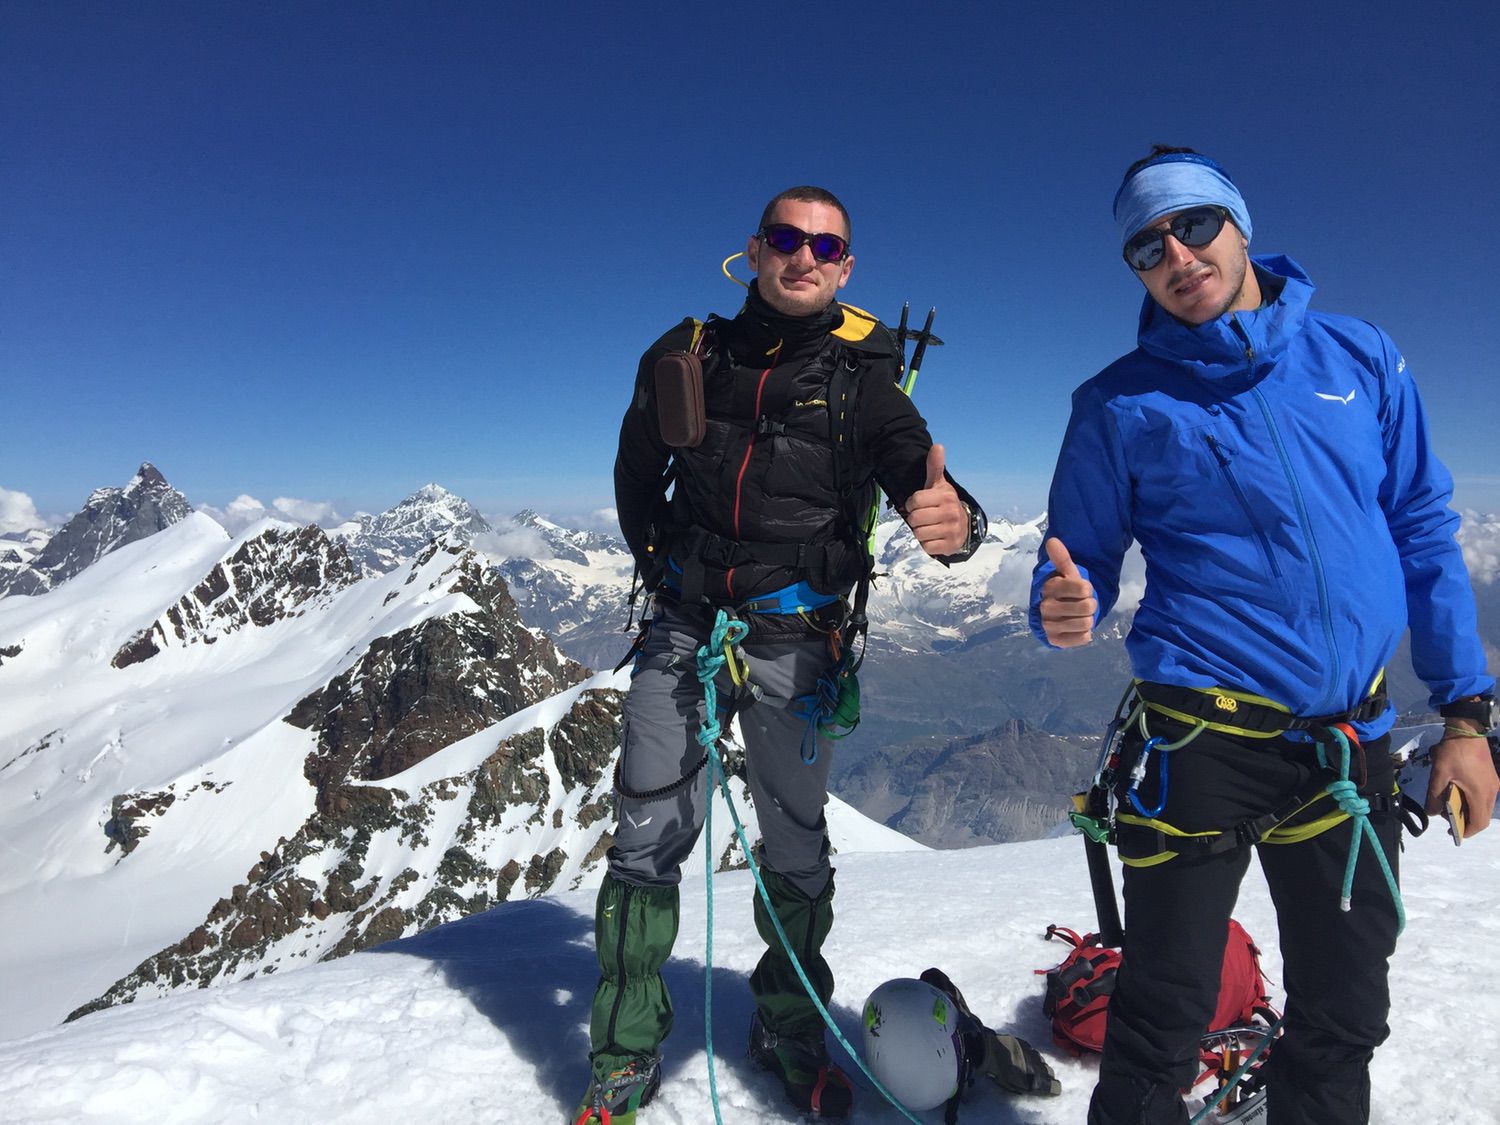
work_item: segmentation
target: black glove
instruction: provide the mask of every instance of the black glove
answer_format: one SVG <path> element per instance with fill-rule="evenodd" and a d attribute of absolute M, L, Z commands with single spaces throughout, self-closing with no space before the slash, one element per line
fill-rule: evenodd
<path fill-rule="evenodd" d="M 990 1077 L 1010 1093 L 1055 1096 L 1061 1094 L 1061 1086 L 1047 1062 L 1033 1046 L 1023 1039 L 984 1028 L 979 1038 L 979 1052 L 972 1060 L 975 1070 Z"/>

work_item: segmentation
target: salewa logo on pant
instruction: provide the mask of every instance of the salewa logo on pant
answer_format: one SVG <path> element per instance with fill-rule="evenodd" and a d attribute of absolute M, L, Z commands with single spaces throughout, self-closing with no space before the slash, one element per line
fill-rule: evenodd
<path fill-rule="evenodd" d="M 1355 394 L 1355 390 L 1351 390 L 1347 395 L 1341 396 L 1319 392 L 1314 392 L 1320 399 L 1347 404 L 1351 402 Z"/>
<path fill-rule="evenodd" d="M 653 818 L 650 816 L 638 821 L 627 812 L 623 814 L 631 827 L 638 830 L 650 824 Z"/>

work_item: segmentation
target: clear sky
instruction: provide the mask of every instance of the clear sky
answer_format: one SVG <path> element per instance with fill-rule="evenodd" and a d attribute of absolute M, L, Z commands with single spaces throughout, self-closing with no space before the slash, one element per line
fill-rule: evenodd
<path fill-rule="evenodd" d="M 1254 252 L 1291 254 L 1318 282 L 1317 306 L 1373 319 L 1394 335 L 1424 390 L 1439 451 L 1457 476 L 1459 506 L 1500 510 L 1495 344 L 1500 311 L 1500 13 L 1494 3 L 1002 4 L 155 2 L 6 1 L 0 5 L 0 492 L 25 494 L 45 516 L 74 511 L 94 487 L 122 484 L 148 459 L 196 505 L 222 508 L 242 494 L 377 512 L 433 480 L 497 514 L 529 506 L 560 515 L 609 505 L 615 437 L 640 351 L 684 314 L 733 313 L 743 292 L 719 275 L 720 260 L 743 247 L 766 198 L 792 183 L 817 182 L 837 192 L 853 212 L 856 270 L 844 297 L 893 321 L 905 299 L 919 312 L 935 304 L 946 347 L 931 352 L 916 393 L 954 472 L 996 514 L 1040 512 L 1073 388 L 1132 344 L 1141 288 L 1120 259 L 1109 205 L 1124 167 L 1158 141 L 1193 146 L 1220 159 L 1243 191 L 1255 223 Z"/>

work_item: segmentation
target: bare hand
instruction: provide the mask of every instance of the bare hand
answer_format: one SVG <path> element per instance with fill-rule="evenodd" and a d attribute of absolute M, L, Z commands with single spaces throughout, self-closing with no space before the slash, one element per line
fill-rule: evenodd
<path fill-rule="evenodd" d="M 1056 537 L 1045 540 L 1044 548 L 1056 572 L 1043 583 L 1039 612 L 1048 642 L 1059 648 L 1077 647 L 1090 642 L 1098 604 L 1093 587 L 1081 574 L 1062 541 Z"/>
<path fill-rule="evenodd" d="M 1462 795 L 1465 807 L 1466 823 L 1464 838 L 1474 836 L 1489 825 L 1500 784 L 1486 739 L 1479 737 L 1449 736 L 1437 744 L 1432 751 L 1432 767 L 1426 804 L 1427 813 L 1434 816 L 1441 811 L 1442 795 L 1450 783 L 1455 784 Z"/>
<path fill-rule="evenodd" d="M 956 490 L 944 475 L 945 451 L 942 445 L 934 444 L 928 452 L 926 466 L 926 482 L 924 487 L 911 495 L 901 513 L 926 553 L 935 557 L 955 554 L 962 549 L 968 539 L 969 521 Z"/>

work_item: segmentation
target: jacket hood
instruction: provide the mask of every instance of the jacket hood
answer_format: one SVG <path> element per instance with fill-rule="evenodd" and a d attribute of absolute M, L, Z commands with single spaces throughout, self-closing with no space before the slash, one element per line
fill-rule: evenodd
<path fill-rule="evenodd" d="M 1281 358 L 1291 340 L 1301 332 L 1314 286 L 1302 267 L 1286 256 L 1253 256 L 1250 260 L 1268 302 L 1258 309 L 1228 313 L 1202 325 L 1190 326 L 1169 315 L 1149 294 L 1144 300 L 1138 324 L 1138 344 L 1145 352 L 1191 370 L 1195 376 L 1239 390 L 1261 380 Z"/>

